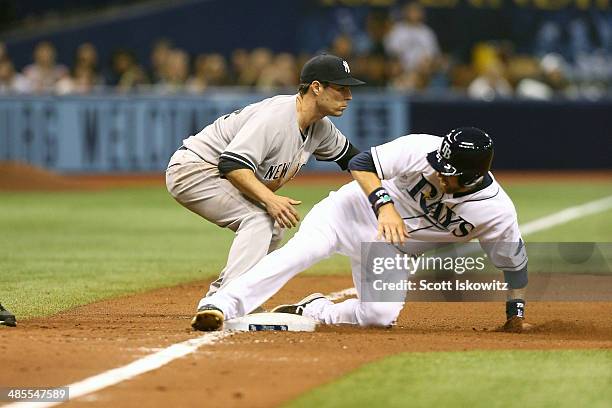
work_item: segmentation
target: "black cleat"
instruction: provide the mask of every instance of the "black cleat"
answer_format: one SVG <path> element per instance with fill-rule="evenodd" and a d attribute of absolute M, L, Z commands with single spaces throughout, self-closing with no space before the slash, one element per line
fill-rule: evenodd
<path fill-rule="evenodd" d="M 306 305 L 318 299 L 326 298 L 323 294 L 319 293 L 313 293 L 295 304 L 290 304 L 280 305 L 271 310 L 271 312 L 278 313 L 284 313 L 291 314 L 302 315 Z"/>
<path fill-rule="evenodd" d="M 223 325 L 224 319 L 224 315 L 222 311 L 218 308 L 213 305 L 208 304 L 200 307 L 191 322 L 191 325 L 194 330 L 203 331 L 213 331 L 220 330 Z"/>
<path fill-rule="evenodd" d="M 12 327 L 16 327 L 16 319 L 14 315 L 0 304 L 0 325 L 3 325 Z"/>

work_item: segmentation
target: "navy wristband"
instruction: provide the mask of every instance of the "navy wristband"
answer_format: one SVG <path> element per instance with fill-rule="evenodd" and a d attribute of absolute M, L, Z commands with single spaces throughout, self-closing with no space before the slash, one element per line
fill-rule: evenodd
<path fill-rule="evenodd" d="M 377 201 L 382 197 L 386 195 L 387 196 L 389 196 L 388 192 L 382 187 L 378 187 L 368 195 L 368 198 L 371 205 L 374 206 Z"/>
<path fill-rule="evenodd" d="M 514 316 L 516 316 L 520 318 L 524 318 L 525 301 L 522 299 L 514 299 L 506 301 L 506 314 L 507 320 Z"/>
<path fill-rule="evenodd" d="M 378 214 L 378 210 L 384 205 L 389 203 L 393 203 L 393 201 L 388 193 L 383 187 L 379 187 L 369 194 L 368 198 L 374 212 L 377 217 Z"/>

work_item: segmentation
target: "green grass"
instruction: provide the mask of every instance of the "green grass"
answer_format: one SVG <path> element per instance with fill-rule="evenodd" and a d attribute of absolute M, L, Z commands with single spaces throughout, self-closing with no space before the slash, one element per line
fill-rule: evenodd
<path fill-rule="evenodd" d="M 4 227 L 0 236 L 0 268 L 2 276 L 1 299 L 22 317 L 53 313 L 66 308 L 96 300 L 173 284 L 178 282 L 212 275 L 223 261 L 217 254 L 225 252 L 232 236 L 211 225 L 200 223 L 196 217 L 182 211 L 164 196 L 160 189 L 136 189 L 91 193 L 60 193 L 3 194 L 1 199 L 0 224 Z"/>
<path fill-rule="evenodd" d="M 216 276 L 224 265 L 233 233 L 205 221 L 181 207 L 161 188 L 140 188 L 136 189 L 122 189 L 100 192 L 40 193 L 4 193 L 0 195 L 0 300 L 21 318 L 52 314 L 65 309 L 98 300 Z M 303 214 L 330 191 L 322 187 L 293 192 L 304 202 L 299 211 Z M 318 266 L 321 272 L 344 260 L 338 259 L 329 264 Z"/>
<path fill-rule="evenodd" d="M 51 314 L 68 308 L 102 299 L 216 276 L 224 265 L 233 234 L 228 230 L 221 229 L 189 212 L 174 202 L 163 188 L 135 188 L 95 192 L 46 193 L 0 193 L 0 300 L 21 318 Z M 612 184 L 583 184 L 564 189 L 557 185 L 512 185 L 507 188 L 517 207 L 521 222 L 540 217 L 568 206 L 583 203 L 612 193 Z M 612 241 L 612 212 L 608 211 L 560 226 L 527 238 L 547 241 Z M 294 186 L 284 189 L 279 193 L 304 201 L 298 210 L 303 215 L 335 186 Z M 348 260 L 336 256 L 313 267 L 307 273 L 323 275 L 328 274 L 349 273 Z"/>
<path fill-rule="evenodd" d="M 591 183 L 586 181 L 579 184 L 571 184 L 565 185 L 560 183 L 524 184 L 511 184 L 503 187 L 515 204 L 520 224 L 549 215 L 565 208 L 582 204 L 601 198 L 612 195 L 612 182 L 608 183 L 601 182 Z M 551 242 L 612 242 L 612 209 L 604 212 L 581 218 L 559 226 L 524 237 L 528 241 Z"/>
<path fill-rule="evenodd" d="M 287 405 L 292 408 L 307 407 L 466 407 L 474 408 L 509 407 L 523 408 L 528 407 L 591 407 L 610 407 L 612 403 L 612 350 L 562 351 L 472 351 L 468 352 L 408 353 L 399 354 L 365 366 L 339 380 L 314 390 Z"/>

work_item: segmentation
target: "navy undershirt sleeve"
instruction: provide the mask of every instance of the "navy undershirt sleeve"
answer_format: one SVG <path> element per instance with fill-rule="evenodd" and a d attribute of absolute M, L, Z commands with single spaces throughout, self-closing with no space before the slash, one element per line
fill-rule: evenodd
<path fill-rule="evenodd" d="M 348 166 L 349 170 L 354 171 L 352 170 L 359 171 L 366 171 L 376 173 L 376 169 L 371 152 L 367 150 L 356 155 L 350 160 Z"/>
<path fill-rule="evenodd" d="M 241 169 L 246 169 L 253 170 L 249 166 L 241 162 L 232 160 L 224 157 L 219 159 L 218 167 L 220 174 L 221 172 L 222 177 L 228 173 L 234 170 Z"/>

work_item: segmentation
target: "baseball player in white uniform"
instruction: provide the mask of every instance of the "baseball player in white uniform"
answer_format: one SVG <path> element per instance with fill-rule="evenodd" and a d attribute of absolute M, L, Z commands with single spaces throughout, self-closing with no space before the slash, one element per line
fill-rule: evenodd
<path fill-rule="evenodd" d="M 244 315 L 276 293 L 289 279 L 315 263 L 336 253 L 350 257 L 354 282 L 358 292 L 358 298 L 335 303 L 318 294 L 314 294 L 293 305 L 282 305 L 272 311 L 306 315 L 326 324 L 353 324 L 363 326 L 389 326 L 395 321 L 403 307 L 403 302 L 362 302 L 359 290 L 362 271 L 361 244 L 385 238 L 388 243 L 401 246 L 406 241 L 415 243 L 466 242 L 477 238 L 495 266 L 502 270 L 509 288 L 506 306 L 506 330 L 521 330 L 524 326 L 524 293 L 527 283 L 527 256 L 518 227 L 515 209 L 511 200 L 489 171 L 493 155 L 493 144 L 487 133 L 475 128 L 459 128 L 442 137 L 425 134 L 410 134 L 356 155 L 349 164 L 354 181 L 331 193 L 308 213 L 295 236 L 283 247 L 265 257 L 246 273 L 211 296 L 202 299 L 192 325 L 198 330 L 215 330 L 220 328 L 224 320 Z"/>
<path fill-rule="evenodd" d="M 274 96 L 219 118 L 196 135 L 188 137 L 170 160 L 166 173 L 166 182 L 169 193 L 183 206 L 221 227 L 231 229 L 236 234 L 230 249 L 227 262 L 218 279 L 212 283 L 209 290 L 209 295 L 251 268 L 270 251 L 276 248 L 282 237 L 282 229 L 298 225 L 299 216 L 294 207 L 301 201 L 275 194 L 276 190 L 293 178 L 313 154 L 317 160 L 334 161 L 345 171 L 350 159 L 359 152 L 326 116 L 341 116 L 352 98 L 351 87 L 365 83 L 352 77 L 348 63 L 340 58 L 332 55 L 319 55 L 308 61 L 302 69 L 298 94 Z"/>

